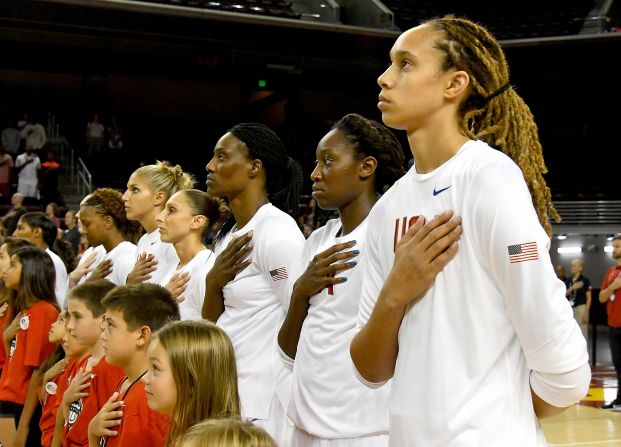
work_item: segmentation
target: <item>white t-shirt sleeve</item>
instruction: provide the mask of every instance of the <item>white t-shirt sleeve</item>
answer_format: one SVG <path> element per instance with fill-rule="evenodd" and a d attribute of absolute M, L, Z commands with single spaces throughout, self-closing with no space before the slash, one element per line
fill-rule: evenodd
<path fill-rule="evenodd" d="M 204 264 L 199 266 L 198 266 L 190 272 L 191 277 L 188 285 L 188 289 L 182 294 L 186 299 L 186 304 L 182 303 L 185 309 L 185 317 L 182 319 L 193 320 L 202 320 L 202 310 L 205 294 L 205 279 L 207 274 L 214 264 L 216 256 L 212 251 Z"/>
<path fill-rule="evenodd" d="M 37 156 L 35 159 L 34 165 L 35 163 L 35 169 L 41 169 L 41 163 L 39 158 Z"/>
<path fill-rule="evenodd" d="M 257 245 L 255 249 L 259 267 L 270 280 L 273 289 L 285 312 L 288 310 L 292 289 L 296 279 L 292 277 L 298 269 L 297 265 L 300 261 L 305 240 L 301 232 L 295 224 L 291 225 L 287 222 L 283 222 L 271 219 L 263 223 L 269 231 L 262 230 L 260 240 L 254 241 Z M 259 232 L 255 232 L 255 238 Z"/>
<path fill-rule="evenodd" d="M 357 324 L 357 329 L 361 329 L 368 322 L 386 278 L 392 266 L 394 255 L 387 259 L 382 259 L 383 254 L 380 250 L 381 222 L 382 214 L 380 202 L 371 210 L 368 220 L 367 230 L 365 240 L 365 255 L 362 260 L 362 266 L 363 276 L 361 294 Z"/>
<path fill-rule="evenodd" d="M 116 256 L 112 261 L 112 273 L 106 278 L 118 286 L 126 284 L 128 275 L 132 271 L 136 261 L 134 257 L 130 255 L 131 252 L 121 256 Z"/>
<path fill-rule="evenodd" d="M 482 262 L 489 271 L 501 293 L 505 298 L 507 311 L 521 344 L 529 368 L 535 371 L 558 374 L 576 370 L 588 361 L 586 344 L 565 297 L 565 286 L 556 276 L 548 253 L 550 240 L 539 222 L 521 171 L 516 165 L 508 161 L 482 166 L 474 180 L 477 186 L 465 208 L 476 212 L 473 223 Z"/>

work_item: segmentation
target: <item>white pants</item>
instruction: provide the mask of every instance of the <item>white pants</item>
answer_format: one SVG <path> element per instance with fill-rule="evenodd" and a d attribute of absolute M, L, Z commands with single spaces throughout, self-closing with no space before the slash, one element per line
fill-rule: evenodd
<path fill-rule="evenodd" d="M 387 447 L 389 438 L 388 434 L 384 434 L 361 437 L 353 438 L 325 439 L 316 437 L 300 430 L 296 427 L 294 427 L 291 443 L 291 447 Z"/>
<path fill-rule="evenodd" d="M 39 193 L 37 187 L 37 181 L 31 182 L 33 181 L 23 181 L 18 179 L 18 185 L 17 192 L 21 194 L 25 197 L 32 197 L 39 198 Z"/>
<path fill-rule="evenodd" d="M 293 424 L 286 414 L 277 396 L 274 394 L 270 407 L 269 418 L 265 420 L 261 419 L 250 420 L 253 424 L 264 429 L 273 439 L 279 447 L 297 447 L 296 444 L 291 444 L 291 437 L 293 429 Z"/>

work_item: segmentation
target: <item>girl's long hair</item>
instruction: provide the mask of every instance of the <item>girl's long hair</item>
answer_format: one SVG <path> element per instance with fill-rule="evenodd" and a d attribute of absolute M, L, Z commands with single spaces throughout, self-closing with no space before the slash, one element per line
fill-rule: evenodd
<path fill-rule="evenodd" d="M 183 433 L 193 425 L 205 419 L 219 419 L 240 416 L 240 407 L 237 383 L 237 374 L 235 357 L 231 341 L 224 331 L 209 321 L 178 321 L 167 324 L 158 331 L 155 337 L 167 353 L 177 392 L 177 398 L 168 439 L 168 446 L 175 445 Z"/>
<path fill-rule="evenodd" d="M 22 266 L 20 281 L 17 291 L 15 301 L 15 307 L 18 312 L 25 310 L 35 303 L 36 300 L 45 301 L 59 308 L 55 293 L 55 280 L 56 274 L 53 262 L 49 255 L 44 251 L 35 247 L 24 247 L 15 251 L 14 256 L 18 258 Z"/>

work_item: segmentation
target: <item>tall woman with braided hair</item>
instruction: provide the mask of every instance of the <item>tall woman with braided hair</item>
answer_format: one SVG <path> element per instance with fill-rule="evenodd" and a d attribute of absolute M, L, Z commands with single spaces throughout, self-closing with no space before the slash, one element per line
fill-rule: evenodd
<path fill-rule="evenodd" d="M 290 377 L 278 355 L 277 334 L 288 308 L 291 292 L 291 270 L 301 255 L 304 239 L 292 215 L 296 216 L 302 179 L 300 166 L 288 156 L 283 143 L 274 132 L 262 124 L 242 123 L 232 128 L 217 142 L 212 160 L 207 165 L 207 191 L 210 195 L 227 199 L 231 213 L 217 236 L 214 251 L 217 255 L 214 265 L 207 275 L 203 317 L 214 321 L 227 332 L 232 341 L 236 356 L 242 416 L 263 428 L 283 447 L 289 445 L 290 429 L 285 413 L 289 395 Z"/>
<path fill-rule="evenodd" d="M 140 226 L 138 222 L 128 220 L 122 198 L 122 194 L 118 191 L 110 188 L 98 188 L 82 200 L 80 207 L 80 219 L 83 229 L 92 247 L 103 245 L 106 254 L 97 258 L 91 266 L 92 272 L 86 276 L 95 279 L 105 278 L 117 285 L 123 285 L 134 266 L 135 262 L 136 247 L 135 243 L 138 238 Z"/>
<path fill-rule="evenodd" d="M 349 114 L 338 121 L 319 143 L 316 152 L 316 166 L 311 175 L 313 182 L 313 197 L 321 209 L 338 209 L 339 218 L 328 221 L 325 226 L 315 231 L 305 243 L 301 265 L 304 270 L 295 283 L 288 313 L 279 334 L 279 343 L 285 361 L 293 366 L 292 392 L 288 413 L 295 425 L 292 442 L 296 447 L 354 447 L 379 447 L 388 445 L 388 389 L 370 390 L 358 381 L 352 373 L 349 345 L 355 333 L 362 285 L 362 264 L 366 250 L 365 237 L 369 212 L 385 190 L 404 174 L 404 155 L 400 144 L 394 135 L 383 125 L 355 114 Z"/>
<path fill-rule="evenodd" d="M 484 28 L 466 19 L 449 16 L 427 22 L 400 35 L 390 53 L 390 65 L 377 81 L 381 88 L 379 105 L 385 125 L 406 131 L 415 164 L 379 201 L 370 214 L 359 324 L 363 326 L 351 344 L 351 356 L 362 380 L 377 385 L 393 377 L 389 409 L 391 446 L 546 446 L 537 418 L 555 415 L 582 398 L 588 390 L 590 374 L 585 340 L 564 297 L 565 286 L 556 277 L 549 256 L 549 215 L 556 216 L 543 176 L 545 169 L 535 123 L 530 110 L 511 85 L 505 57 L 497 42 Z"/>

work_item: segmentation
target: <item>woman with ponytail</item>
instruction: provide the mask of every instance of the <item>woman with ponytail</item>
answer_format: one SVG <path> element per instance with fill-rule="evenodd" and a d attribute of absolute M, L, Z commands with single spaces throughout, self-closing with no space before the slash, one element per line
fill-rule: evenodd
<path fill-rule="evenodd" d="M 369 215 L 363 286 L 358 326 L 363 326 L 351 344 L 351 356 L 362 380 L 375 387 L 393 377 L 390 406 L 390 446 L 547 446 L 538 419 L 555 415 L 584 397 L 591 381 L 585 340 L 565 298 L 565 285 L 556 277 L 549 255 L 550 216 L 556 216 L 544 178 L 545 167 L 533 115 L 511 84 L 503 50 L 486 29 L 468 20 L 450 16 L 429 21 L 400 35 L 390 53 L 390 65 L 377 81 L 381 89 L 378 105 L 385 125 L 406 131 L 415 164 L 379 201 Z"/>
<path fill-rule="evenodd" d="M 194 189 L 185 189 L 176 193 L 168 199 L 164 208 L 156 217 L 161 243 L 173 245 L 175 252 L 175 256 L 179 259 L 178 263 L 162 271 L 160 285 L 166 286 L 174 276 L 188 275 L 189 280 L 179 300 L 179 312 L 182 320 L 202 320 L 202 310 L 205 294 L 205 277 L 213 265 L 215 258 L 212 251 L 205 246 L 205 235 L 212 226 L 219 221 L 222 214 L 227 212 L 226 206 L 219 200 L 202 191 Z"/>
<path fill-rule="evenodd" d="M 289 446 L 290 430 L 285 413 L 288 400 L 290 378 L 279 357 L 277 346 L 277 333 L 288 309 L 291 292 L 291 269 L 299 260 L 304 242 L 304 238 L 295 221 L 302 179 L 300 166 L 288 156 L 283 143 L 275 133 L 264 125 L 253 123 L 243 123 L 232 128 L 216 144 L 213 158 L 207 165 L 207 190 L 210 195 L 227 199 L 231 212 L 216 238 L 215 252 L 218 256 L 213 267 L 207 275 L 203 317 L 214 321 L 227 332 L 232 341 L 236 355 L 242 415 L 263 428 L 283 447 Z"/>

